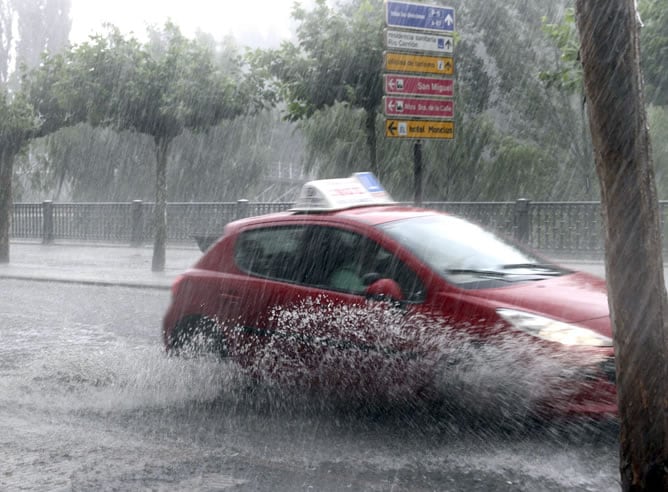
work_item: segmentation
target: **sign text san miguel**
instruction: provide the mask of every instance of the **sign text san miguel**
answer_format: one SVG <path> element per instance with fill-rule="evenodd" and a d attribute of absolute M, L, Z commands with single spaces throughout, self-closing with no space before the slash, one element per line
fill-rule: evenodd
<path fill-rule="evenodd" d="M 384 93 L 383 104 L 386 117 L 385 135 L 389 138 L 421 139 L 454 139 L 454 81 L 453 77 L 455 68 L 454 51 L 455 13 L 453 8 L 416 3 L 386 0 L 386 20 L 384 64 Z"/>
<path fill-rule="evenodd" d="M 384 94 L 393 95 L 433 96 L 452 98 L 454 95 L 454 80 L 434 77 L 416 76 L 393 74 L 384 74 Z"/>

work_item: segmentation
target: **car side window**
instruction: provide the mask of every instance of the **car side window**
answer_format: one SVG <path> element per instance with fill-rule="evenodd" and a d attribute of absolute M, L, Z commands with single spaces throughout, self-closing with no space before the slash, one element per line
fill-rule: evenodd
<path fill-rule="evenodd" d="M 241 270 L 254 275 L 273 279 L 299 283 L 320 288 L 362 295 L 368 286 L 370 278 L 390 278 L 399 284 L 406 301 L 418 302 L 424 299 L 424 287 L 418 276 L 398 258 L 372 240 L 347 230 L 324 226 L 287 226 L 254 229 L 242 232 L 236 240 L 234 258 L 237 265 Z"/>
<path fill-rule="evenodd" d="M 242 232 L 237 239 L 234 256 L 235 262 L 240 269 L 249 273 L 265 277 L 289 281 L 298 281 L 297 274 L 297 268 L 304 229 L 300 226 L 288 226 L 257 229 Z"/>
<path fill-rule="evenodd" d="M 424 287 L 418 276 L 398 258 L 370 239 L 350 231 L 330 227 L 312 226 L 306 234 L 302 265 L 301 282 L 327 289 L 358 294 L 363 294 L 373 278 L 390 278 L 399 284 L 405 300 L 418 302 L 424 299 Z"/>
<path fill-rule="evenodd" d="M 402 261 L 394 255 L 379 246 L 377 254 L 374 258 L 374 262 L 375 272 L 382 278 L 389 278 L 397 282 L 401 289 L 405 300 L 409 302 L 423 302 L 427 294 L 423 283 L 415 272 Z"/>

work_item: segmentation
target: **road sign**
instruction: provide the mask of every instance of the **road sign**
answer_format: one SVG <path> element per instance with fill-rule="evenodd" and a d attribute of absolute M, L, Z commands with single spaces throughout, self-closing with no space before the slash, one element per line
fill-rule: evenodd
<path fill-rule="evenodd" d="M 444 33 L 452 33 L 455 29 L 455 14 L 453 8 L 414 3 L 391 1 L 386 2 L 386 22 L 387 26 L 409 29 L 434 31 Z"/>
<path fill-rule="evenodd" d="M 411 51 L 423 53 L 428 52 L 443 54 L 453 54 L 454 44 L 452 36 L 446 35 L 438 35 L 415 32 L 400 31 L 385 29 L 385 47 L 395 50 Z"/>
<path fill-rule="evenodd" d="M 410 120 L 386 119 L 386 137 L 395 138 L 430 139 L 454 139 L 454 121 Z"/>
<path fill-rule="evenodd" d="M 412 98 L 392 96 L 383 97 L 384 102 L 385 114 L 389 116 L 420 117 L 424 117 L 450 119 L 454 118 L 454 104 L 453 100 L 443 99 Z"/>
<path fill-rule="evenodd" d="M 446 57 L 428 56 L 386 52 L 384 55 L 384 66 L 386 71 L 393 72 L 425 73 L 445 75 L 452 75 L 454 72 L 454 61 L 452 57 Z"/>
<path fill-rule="evenodd" d="M 384 74 L 384 93 L 390 95 L 409 95 L 443 97 L 454 97 L 454 79 L 449 79 L 393 74 Z"/>

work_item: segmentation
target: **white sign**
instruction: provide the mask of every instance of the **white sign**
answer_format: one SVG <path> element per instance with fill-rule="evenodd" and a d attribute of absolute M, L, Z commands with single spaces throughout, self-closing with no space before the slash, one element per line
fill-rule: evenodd
<path fill-rule="evenodd" d="M 357 173 L 349 178 L 344 178 L 310 181 L 304 185 L 295 205 L 291 210 L 298 211 L 329 211 L 368 205 L 377 205 L 394 203 L 392 199 L 382 187 L 373 174 L 369 173 Z"/>
<path fill-rule="evenodd" d="M 452 54 L 454 47 L 453 39 L 451 36 L 430 34 L 415 32 L 410 32 L 391 30 L 387 29 L 385 32 L 386 42 L 386 47 L 393 50 L 399 50 L 417 52 L 428 52 L 446 54 Z"/>

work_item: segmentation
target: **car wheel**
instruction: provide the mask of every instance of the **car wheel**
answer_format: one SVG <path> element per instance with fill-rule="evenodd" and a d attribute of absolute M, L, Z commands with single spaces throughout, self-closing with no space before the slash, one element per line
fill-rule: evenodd
<path fill-rule="evenodd" d="M 215 354 L 222 358 L 227 357 L 228 352 L 226 343 L 219 326 L 213 319 L 202 316 L 189 316 L 178 322 L 171 335 L 169 341 L 169 348 L 170 352 L 180 355 L 194 355 Z"/>

